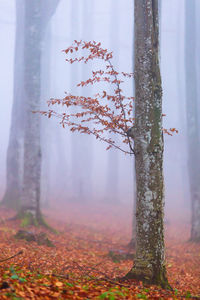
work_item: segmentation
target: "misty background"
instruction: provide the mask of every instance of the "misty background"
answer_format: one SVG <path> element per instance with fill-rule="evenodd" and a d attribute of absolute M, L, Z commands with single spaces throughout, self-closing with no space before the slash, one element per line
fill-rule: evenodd
<path fill-rule="evenodd" d="M 42 203 L 50 206 L 69 201 L 96 203 L 123 203 L 132 206 L 134 193 L 133 172 L 133 158 L 114 149 L 105 152 L 106 145 L 89 136 L 72 133 L 67 129 L 63 129 L 57 120 L 42 118 L 41 142 L 42 148 Z M 81 93 L 81 89 L 77 90 L 76 83 L 87 78 L 92 67 L 84 64 L 70 65 L 65 61 L 66 55 L 62 51 L 72 44 L 73 40 L 97 41 L 102 43 L 102 47 L 113 51 L 113 63 L 117 70 L 128 72 L 133 72 L 133 23 L 133 0 L 61 0 L 47 28 L 43 45 L 42 66 L 42 109 L 46 107 L 46 101 L 52 97 L 63 98 L 64 92 Z M 178 212 L 190 209 L 188 185 L 186 131 L 185 81 L 184 44 L 185 8 L 183 0 L 163 0 L 161 4 L 160 50 L 161 68 L 163 88 L 163 113 L 167 115 L 164 119 L 164 128 L 175 127 L 180 132 L 172 137 L 165 135 L 164 170 L 165 174 L 165 197 L 167 216 L 173 211 Z M 13 81 L 16 14 L 15 0 L 0 0 L 0 89 L 0 134 L 1 138 L 0 155 L 0 199 L 4 195 L 6 184 L 6 153 L 8 144 L 13 96 Z M 128 95 L 133 95 L 133 84 L 129 82 L 125 90 Z M 95 86 L 89 91 L 83 92 L 89 94 L 96 93 Z M 198 40 L 196 51 L 200 50 L 200 45 Z M 200 69 L 198 68 L 198 79 L 200 74 Z M 195 4 L 200 6 L 199 0 Z"/>

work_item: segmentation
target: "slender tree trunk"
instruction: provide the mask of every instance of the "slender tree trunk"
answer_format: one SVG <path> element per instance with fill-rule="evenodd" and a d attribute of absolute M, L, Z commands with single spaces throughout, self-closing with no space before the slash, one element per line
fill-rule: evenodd
<path fill-rule="evenodd" d="M 81 141 L 83 137 L 80 137 L 76 134 L 72 134 L 71 137 L 71 171 L 70 169 L 71 175 L 71 190 L 72 196 L 71 200 L 74 201 L 81 201 L 82 187 L 83 184 L 82 179 L 80 175 L 80 174 L 76 171 L 80 169 L 80 163 L 79 165 L 81 155 L 80 150 L 82 146 L 82 141 Z M 72 43 L 75 40 L 79 40 L 80 28 L 80 22 L 77 22 L 77 19 L 80 20 L 81 13 L 81 7 L 80 0 L 74 0 L 72 1 L 71 2 L 71 13 L 70 18 L 71 32 L 70 30 L 71 35 L 71 39 Z M 71 68 L 70 77 L 70 91 L 72 94 L 75 93 L 76 85 L 79 82 L 80 78 L 80 67 L 78 64 L 74 64 L 72 70 Z"/>
<path fill-rule="evenodd" d="M 163 145 L 162 122 L 162 94 L 160 70 L 159 66 L 158 47 L 159 43 L 158 32 L 159 27 L 158 22 L 158 0 L 135 0 L 135 90 L 136 94 L 135 105 L 135 121 L 134 140 L 135 158 L 136 180 L 137 195 L 136 210 L 136 255 L 133 268 L 127 275 L 128 278 L 135 278 L 151 284 L 157 284 L 163 287 L 169 287 L 166 275 L 165 265 L 164 244 L 163 213 L 164 200 L 163 181 Z"/>
<path fill-rule="evenodd" d="M 120 201 L 119 196 L 119 160 L 118 151 L 115 150 L 117 149 L 113 149 L 108 151 L 107 157 L 107 161 L 106 184 L 106 201 L 109 203 L 117 203 Z M 120 43 L 119 31 L 119 27 L 120 5 L 119 1 L 112 1 L 114 0 L 110 1 L 110 16 L 111 14 L 110 25 L 111 49 L 113 52 L 113 60 L 114 66 L 119 67 L 119 48 L 118 46 Z M 112 95 L 114 93 L 114 89 L 111 85 L 110 91 Z M 115 106 L 110 103 L 110 108 L 115 111 Z M 117 46 L 118 47 L 118 51 L 115 51 L 116 47 Z M 117 137 L 114 137 L 114 138 L 117 143 Z"/>
<path fill-rule="evenodd" d="M 80 189 L 82 198 L 86 201 L 87 200 L 91 200 L 93 191 L 92 180 L 93 158 L 93 141 L 90 136 L 81 136 L 81 146 L 82 152 L 80 157 L 82 157 L 80 166 L 81 171 L 80 178 L 81 187 Z M 94 5 L 93 1 L 89 0 L 85 0 L 82 4 L 82 20 L 81 33 L 85 38 L 85 40 L 89 41 L 93 40 L 93 27 L 90 25 L 93 24 Z M 82 64 L 81 73 L 81 80 L 86 80 L 88 76 L 88 69 L 91 73 L 91 67 Z M 86 94 L 83 89 L 83 96 L 86 96 Z M 92 90 L 92 87 L 90 87 L 89 94 Z"/>
<path fill-rule="evenodd" d="M 72 185 L 73 200 L 80 202 L 88 201 L 92 196 L 92 176 L 93 150 L 91 137 L 84 136 L 77 134 L 73 133 L 71 137 L 72 158 L 71 163 Z M 92 12 L 93 3 L 88 3 L 92 1 L 87 0 L 83 1 L 77 0 L 73 0 L 71 4 L 71 24 L 72 28 L 71 33 L 72 40 L 80 40 L 80 35 L 84 37 L 85 40 L 93 40 L 92 33 L 93 31 L 92 26 L 90 26 L 93 10 Z M 79 80 L 86 80 L 88 75 L 87 65 L 85 65 L 81 68 L 77 64 L 77 67 L 74 63 L 72 74 L 70 75 L 71 83 L 72 92 Z M 81 95 L 86 96 L 84 90 Z M 77 22 L 77 17 L 81 22 Z M 82 25 L 80 28 L 80 23 Z"/>
<path fill-rule="evenodd" d="M 51 150 L 50 137 L 52 133 L 52 127 L 51 129 L 52 124 L 50 124 L 47 120 L 42 118 L 41 123 L 41 147 L 43 155 L 41 170 L 41 203 L 43 207 L 49 206 L 49 198 L 50 178 L 50 172 Z M 49 99 L 51 94 L 51 43 L 52 45 L 51 38 L 52 34 L 51 33 L 51 24 L 48 24 L 46 30 L 42 45 L 41 71 L 41 97 L 42 101 L 41 105 L 41 109 L 43 109 L 43 104 L 46 108 L 46 104 L 45 100 Z"/>
<path fill-rule="evenodd" d="M 5 194 L 3 198 L 3 204 L 9 207 L 16 209 L 20 206 L 20 193 L 22 185 L 23 175 L 23 147 L 24 125 L 23 118 L 24 120 L 24 94 L 23 83 L 24 71 L 23 67 L 24 63 L 23 53 L 24 43 L 24 0 L 16 1 L 16 24 L 15 43 L 14 78 L 14 89 L 12 110 L 11 123 L 10 133 L 7 154 L 7 181 Z"/>
<path fill-rule="evenodd" d="M 136 202 L 137 198 L 136 191 L 136 181 L 135 168 L 133 168 L 133 204 L 133 210 L 132 227 L 132 235 L 131 240 L 129 244 L 129 247 L 134 249 L 136 245 Z M 134 37 L 134 33 L 133 35 L 133 59 L 132 61 L 133 65 L 132 67 L 134 73 L 135 71 L 135 54 Z M 133 102 L 133 115 L 135 119 L 135 102 Z M 133 94 L 135 97 L 135 84 L 133 81 Z M 134 32 L 134 28 L 135 28 L 134 24 L 134 20 L 133 23 L 133 34 Z M 133 164 L 135 164 L 135 160 L 134 158 Z"/>
<path fill-rule="evenodd" d="M 199 106 L 197 94 L 197 81 L 196 58 L 196 27 L 195 4 L 195 0 L 190 0 L 189 2 L 186 0 L 185 3 L 186 18 L 185 27 L 186 36 L 185 43 L 185 50 L 186 72 L 186 100 L 187 124 L 188 146 L 188 167 L 190 187 L 191 205 L 191 240 L 193 241 L 200 242 L 200 148 L 199 127 L 198 106 Z"/>

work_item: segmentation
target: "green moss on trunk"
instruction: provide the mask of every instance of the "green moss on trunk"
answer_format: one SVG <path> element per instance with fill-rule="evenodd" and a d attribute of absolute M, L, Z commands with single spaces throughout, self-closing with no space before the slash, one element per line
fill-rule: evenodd
<path fill-rule="evenodd" d="M 147 284 L 154 284 L 160 286 L 164 289 L 167 289 L 172 290 L 172 289 L 167 279 L 166 274 L 166 270 L 164 266 L 162 269 L 163 270 L 151 270 L 144 262 L 143 267 L 138 269 L 139 268 L 134 267 L 126 274 L 125 279 L 133 279 L 141 281 Z"/>
<path fill-rule="evenodd" d="M 24 227 L 30 226 L 34 226 L 38 227 L 41 226 L 45 228 L 54 233 L 58 234 L 58 231 L 50 226 L 46 221 L 41 213 L 39 213 L 35 215 L 29 211 L 24 210 L 20 210 L 22 211 L 19 211 L 15 218 L 16 219 L 20 219 L 21 221 L 21 226 Z"/>

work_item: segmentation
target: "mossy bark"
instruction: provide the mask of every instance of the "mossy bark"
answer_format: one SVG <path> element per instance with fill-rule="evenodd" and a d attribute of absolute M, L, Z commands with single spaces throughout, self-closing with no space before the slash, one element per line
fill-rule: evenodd
<path fill-rule="evenodd" d="M 36 211 L 31 209 L 32 208 L 22 208 L 17 214 L 15 217 L 15 219 L 17 219 L 21 220 L 21 226 L 24 227 L 33 226 L 37 226 L 35 227 L 41 226 L 47 229 L 52 232 L 57 234 L 58 232 L 58 231 L 49 225 L 46 221 L 39 209 L 36 214 Z"/>
<path fill-rule="evenodd" d="M 136 256 L 133 267 L 126 277 L 133 278 L 152 284 L 158 284 L 165 288 L 169 287 L 166 275 L 165 263 L 164 246 L 163 212 L 164 200 L 163 169 L 163 145 L 162 122 L 162 93 L 161 80 L 158 55 L 158 0 L 135 0 L 135 118 L 134 141 L 135 158 L 136 180 L 137 198 L 136 205 Z"/>
<path fill-rule="evenodd" d="M 16 219 L 20 219 L 21 221 L 21 226 L 23 227 L 32 226 L 36 226 L 43 225 L 43 219 L 41 213 L 37 214 L 35 214 L 35 211 L 30 210 L 32 209 L 27 209 L 23 208 L 25 209 L 21 209 L 16 216 Z"/>

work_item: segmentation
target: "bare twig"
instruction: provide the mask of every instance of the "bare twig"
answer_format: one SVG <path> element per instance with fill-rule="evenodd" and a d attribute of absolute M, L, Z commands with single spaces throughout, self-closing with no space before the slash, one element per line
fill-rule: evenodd
<path fill-rule="evenodd" d="M 11 259 L 21 254 L 23 254 L 23 252 L 21 249 L 19 252 L 14 255 L 4 259 L 0 260 L 0 262 L 3 262 Z"/>
<path fill-rule="evenodd" d="M 122 103 L 122 99 L 120 85 L 118 81 L 118 79 L 116 73 L 112 64 L 110 60 L 108 60 L 108 62 L 114 74 L 113 76 L 115 77 L 116 81 L 116 83 L 118 90 L 119 99 L 122 112 L 124 119 L 125 121 L 126 119 L 126 115 L 123 104 Z M 124 132 L 128 140 L 129 147 L 133 155 L 134 154 L 135 156 L 135 152 L 131 144 L 130 138 L 127 133 L 128 129 L 128 127 L 125 132 L 125 129 Z M 127 127 L 126 125 L 126 122 L 125 125 Z"/>

